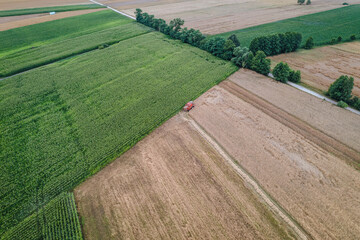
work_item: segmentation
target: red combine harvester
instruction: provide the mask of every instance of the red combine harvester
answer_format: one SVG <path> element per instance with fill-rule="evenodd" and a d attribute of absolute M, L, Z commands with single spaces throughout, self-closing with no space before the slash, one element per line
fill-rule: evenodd
<path fill-rule="evenodd" d="M 193 101 L 188 102 L 184 107 L 183 110 L 186 111 L 190 111 L 193 107 L 194 109 L 194 105 Z"/>

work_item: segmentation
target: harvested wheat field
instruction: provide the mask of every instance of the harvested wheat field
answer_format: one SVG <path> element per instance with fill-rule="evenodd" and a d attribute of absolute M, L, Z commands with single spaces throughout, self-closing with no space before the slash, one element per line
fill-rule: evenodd
<path fill-rule="evenodd" d="M 287 232 L 272 215 L 262 203 L 248 189 L 237 174 L 182 116 L 178 114 L 96 175 L 75 189 L 75 193 L 79 213 L 84 223 L 83 231 L 86 239 L 236 239 L 240 236 L 245 239 L 289 239 Z"/>
<path fill-rule="evenodd" d="M 342 75 L 354 76 L 354 85 L 353 94 L 360 97 L 360 42 L 356 41 L 337 45 L 321 47 L 310 50 L 301 50 L 297 52 L 279 55 L 270 57 L 273 61 L 273 65 L 280 61 L 287 62 L 292 68 L 300 70 L 302 74 L 302 80 L 304 83 L 322 91 L 327 91 L 330 85 L 338 78 Z"/>
<path fill-rule="evenodd" d="M 170 20 L 179 17 L 185 20 L 185 26 L 201 30 L 205 34 L 216 34 L 240 29 L 248 27 L 303 15 L 332 9 L 342 7 L 341 2 L 334 0 L 327 1 L 319 0 L 313 0 L 312 5 L 308 6 L 303 5 L 301 6 L 296 4 L 296 1 L 292 0 L 221 0 L 212 1 L 204 0 L 149 0 L 132 1 L 126 0 L 100 0 L 99 2 L 106 4 L 123 11 L 130 15 L 134 15 L 135 8 L 140 8 L 144 11 L 166 20 Z M 360 2 L 359 0 L 346 1 L 351 4 Z"/>
<path fill-rule="evenodd" d="M 359 188 L 360 180 L 360 173 L 341 159 L 329 153 L 293 130 L 277 121 L 240 98 L 240 93 L 236 96 L 223 89 L 234 83 L 225 82 L 213 88 L 198 99 L 196 109 L 190 112 L 190 116 L 196 121 L 243 167 L 247 170 L 272 197 L 315 239 L 356 239 L 360 234 L 360 228 L 359 224 L 360 218 L 360 192 Z"/>
<path fill-rule="evenodd" d="M 1 17 L 0 20 L 0 31 L 8 30 L 14 28 L 21 27 L 34 24 L 50 21 L 56 20 L 69 17 L 81 15 L 85 14 L 105 10 L 102 8 L 98 9 L 81 10 L 77 11 L 61 12 L 54 14 L 56 15 L 42 14 L 21 15 L 19 16 Z"/>
<path fill-rule="evenodd" d="M 300 91 L 288 85 L 280 83 L 264 76 L 242 68 L 241 70 L 230 76 L 229 80 L 252 93 L 262 98 L 286 112 L 305 122 L 329 136 L 341 142 L 359 152 L 360 152 L 360 143 L 359 139 L 360 133 L 360 116 L 357 115 L 347 110 L 338 107 L 332 104 Z"/>
<path fill-rule="evenodd" d="M 85 4 L 89 4 L 89 1 L 85 0 L 63 0 L 59 1 L 49 0 L 0 0 L 0 10 L 5 10 L 20 9 L 31 8 L 46 7 L 55 6 L 66 5 Z"/>

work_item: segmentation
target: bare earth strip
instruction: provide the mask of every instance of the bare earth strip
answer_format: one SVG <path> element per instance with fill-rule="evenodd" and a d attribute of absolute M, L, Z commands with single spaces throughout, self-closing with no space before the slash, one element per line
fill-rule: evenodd
<path fill-rule="evenodd" d="M 321 47 L 310 50 L 301 50 L 297 52 L 279 55 L 270 57 L 274 65 L 280 61 L 287 62 L 292 68 L 301 70 L 303 82 L 315 88 L 323 91 L 327 91 L 330 85 L 338 78 L 342 75 L 354 76 L 354 85 L 353 94 L 360 97 L 360 41 L 345 43 L 331 46 Z"/>
<path fill-rule="evenodd" d="M 360 152 L 360 143 L 359 139 L 360 133 L 360 117 L 355 114 L 312 96 L 306 93 L 300 91 L 288 85 L 277 82 L 274 80 L 248 70 L 242 69 L 229 77 L 229 80 L 260 97 L 288 113 L 305 122 L 317 129 L 337 140 L 354 149 L 355 151 Z"/>
<path fill-rule="evenodd" d="M 308 6 L 302 5 L 297 5 L 295 0 L 210 0 L 150 0 L 100 0 L 100 2 L 109 5 L 130 15 L 134 15 L 135 8 L 141 8 L 146 12 L 153 14 L 158 18 L 162 18 L 168 21 L 174 18 L 179 17 L 185 20 L 185 26 L 201 30 L 204 34 L 216 34 L 240 29 L 248 27 L 285 19 L 308 14 L 332 9 L 342 7 L 341 2 L 337 0 L 313 0 L 312 5 Z M 359 0 L 346 1 L 351 4 L 360 2 Z"/>
<path fill-rule="evenodd" d="M 293 217 L 300 223 L 302 227 L 316 239 L 356 239 L 360 234 L 360 227 L 358 223 L 360 220 L 359 203 L 360 192 L 358 187 L 360 183 L 360 173 L 341 159 L 331 154 L 293 130 L 277 121 L 240 98 L 223 89 L 221 85 L 215 87 L 200 97 L 196 102 L 197 106 L 190 114 L 234 159 L 253 176 L 266 191 Z"/>
<path fill-rule="evenodd" d="M 68 5 L 85 4 L 89 4 L 89 1 L 85 0 L 63 0 L 59 1 L 53 0 L 0 0 L 0 10 L 9 10 L 16 9 L 35 8 L 44 7 L 59 6 Z"/>
<path fill-rule="evenodd" d="M 18 16 L 4 17 L 0 18 L 0 31 L 8 30 L 14 28 L 21 27 L 34 24 L 50 21 L 75 16 L 81 15 L 85 14 L 105 10 L 103 9 L 88 9 L 90 10 L 86 10 L 72 11 L 56 13 L 55 15 L 43 14 L 38 14 L 26 15 Z"/>
<path fill-rule="evenodd" d="M 181 116 L 177 115 L 162 126 L 106 168 L 77 188 L 75 192 L 79 212 L 84 222 L 84 229 L 85 239 L 239 239 L 240 235 L 244 239 L 285 239 L 289 237 L 280 223 L 273 218 L 270 211 L 261 203 L 257 199 L 244 184 L 239 176 L 198 133 L 191 124 L 184 120 Z"/>

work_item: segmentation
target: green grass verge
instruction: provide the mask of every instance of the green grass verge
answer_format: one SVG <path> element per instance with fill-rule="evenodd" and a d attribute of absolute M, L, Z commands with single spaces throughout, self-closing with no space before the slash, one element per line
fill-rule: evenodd
<path fill-rule="evenodd" d="M 5 240 L 24 239 L 29 240 L 48 239 L 54 240 L 58 239 L 60 240 L 64 239 L 81 240 L 82 238 L 81 227 L 78 216 L 73 193 L 68 193 L 64 192 L 49 202 L 44 208 L 40 208 L 39 211 L 33 214 L 27 218 L 18 225 L 6 233 L 1 239 Z"/>
<path fill-rule="evenodd" d="M 186 102 L 196 98 L 213 86 L 221 81 L 238 69 L 234 64 L 221 60 L 201 50 L 168 38 L 160 33 L 151 32 L 113 45 L 100 51 L 94 51 L 49 65 L 0 81 L 0 129 L 1 133 L 0 144 L 0 165 L 0 236 L 18 224 L 36 210 L 36 187 L 40 177 L 45 179 L 44 192 L 45 203 L 61 193 L 70 190 L 120 155 L 181 109 Z"/>
<path fill-rule="evenodd" d="M 92 9 L 105 8 L 107 7 L 96 4 L 85 4 L 81 5 L 77 5 L 59 6 L 50 7 L 38 8 L 20 9 L 10 10 L 6 10 L 0 11 L 0 17 L 16 16 L 21 15 L 37 14 L 41 13 L 58 12 L 74 11 L 81 10 Z"/>
<path fill-rule="evenodd" d="M 15 52 L 22 50 L 40 46 L 51 43 L 57 42 L 63 40 L 81 36 L 124 24 L 129 23 L 134 21 L 110 10 L 101 11 L 62 19 L 21 27 L 0 32 L 0 37 L 1 41 L 0 48 L 0 57 L 4 57 Z"/>
<path fill-rule="evenodd" d="M 47 64 L 72 56 L 93 50 L 104 44 L 111 45 L 120 41 L 134 37 L 151 31 L 151 29 L 135 22 L 128 23 L 100 31 L 73 38 L 62 40 L 52 43 L 46 44 L 33 48 L 29 48 L 1 57 L 0 58 L 0 77 L 8 76 L 31 69 Z"/>
<path fill-rule="evenodd" d="M 357 38 L 360 38 L 360 5 L 353 5 L 336 9 L 313 14 L 298 17 L 275 22 L 248 28 L 216 35 L 210 37 L 218 36 L 226 38 L 235 33 L 243 46 L 249 46 L 251 41 L 256 37 L 278 33 L 284 33 L 290 31 L 302 33 L 303 37 L 302 45 L 310 36 L 313 37 L 315 45 L 328 45 L 332 38 L 336 38 L 340 35 L 345 40 L 349 39 L 351 35 L 355 34 Z"/>

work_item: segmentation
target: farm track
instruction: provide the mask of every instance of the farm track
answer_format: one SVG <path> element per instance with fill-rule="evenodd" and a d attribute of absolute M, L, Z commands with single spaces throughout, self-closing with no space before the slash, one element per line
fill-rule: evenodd
<path fill-rule="evenodd" d="M 226 81 L 219 84 L 219 86 L 238 97 L 249 103 L 266 114 L 310 140 L 327 151 L 331 152 L 338 157 L 344 160 L 358 170 L 360 170 L 360 154 L 353 149 L 327 135 L 319 130 L 312 127 L 308 124 L 268 102 L 234 83 Z"/>
<path fill-rule="evenodd" d="M 248 172 L 236 161 L 232 158 L 216 140 L 207 133 L 205 129 L 200 126 L 196 121 L 188 115 L 183 115 L 184 120 L 189 122 L 194 128 L 222 157 L 236 172 L 243 180 L 246 184 L 250 185 L 256 195 L 268 206 L 270 210 L 283 220 L 297 235 L 301 239 L 312 239 L 310 235 L 293 219 L 289 213 L 288 213 L 274 200 L 271 197 L 259 184 L 252 175 Z"/>

